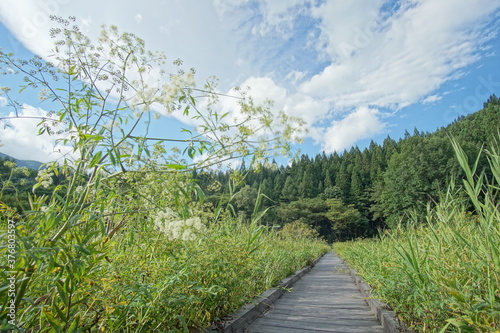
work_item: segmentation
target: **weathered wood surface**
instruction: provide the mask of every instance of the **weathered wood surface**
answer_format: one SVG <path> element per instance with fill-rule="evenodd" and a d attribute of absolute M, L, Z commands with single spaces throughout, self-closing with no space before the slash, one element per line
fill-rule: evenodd
<path fill-rule="evenodd" d="M 319 260 L 313 269 L 294 285 L 292 292 L 288 292 L 275 302 L 270 310 L 251 324 L 248 328 L 248 333 L 285 332 L 296 333 L 303 332 L 384 332 L 383 328 L 371 312 L 364 299 L 355 285 L 346 267 L 334 253 L 329 253 Z"/>

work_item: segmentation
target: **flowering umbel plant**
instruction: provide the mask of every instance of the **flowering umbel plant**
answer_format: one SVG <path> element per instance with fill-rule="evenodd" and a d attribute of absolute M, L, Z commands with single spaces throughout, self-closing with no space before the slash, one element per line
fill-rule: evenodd
<path fill-rule="evenodd" d="M 174 211 L 168 208 L 166 208 L 154 215 L 153 220 L 155 225 L 158 230 L 165 234 L 166 237 L 171 240 L 178 239 L 185 241 L 191 241 L 196 239 L 198 235 L 203 234 L 206 230 L 206 226 L 201 221 L 200 217 L 194 217 L 185 219 L 181 219 Z"/>
<path fill-rule="evenodd" d="M 105 329 L 103 317 L 113 323 L 113 310 L 103 303 L 103 293 L 113 282 L 105 272 L 113 250 L 113 236 L 128 234 L 132 243 L 134 233 L 157 228 L 170 239 L 192 240 L 206 228 L 197 217 L 191 216 L 190 202 L 203 195 L 194 182 L 189 180 L 186 171 L 217 164 L 224 160 L 250 155 L 261 161 L 280 149 L 289 150 L 289 142 L 300 133 L 302 121 L 282 114 L 275 116 L 271 111 L 271 102 L 259 106 L 243 92 L 238 98 L 239 122 L 229 121 L 227 114 L 219 114 L 217 103 L 219 98 L 214 81 L 208 82 L 202 89 L 196 88 L 193 69 L 184 71 L 180 60 L 173 61 L 173 71 L 166 72 L 167 62 L 163 54 L 146 50 L 144 41 L 132 34 L 119 32 L 115 26 L 105 27 L 95 44 L 74 25 L 75 18 L 51 17 L 60 25 L 49 32 L 56 41 L 50 63 L 37 56 L 30 60 L 17 60 L 13 54 L 0 53 L 0 70 L 1 74 L 21 76 L 24 83 L 20 91 L 34 90 L 41 99 L 41 106 L 51 110 L 46 116 L 40 116 L 39 133 L 58 134 L 60 144 L 71 147 L 71 153 L 39 173 L 35 187 L 52 189 L 51 195 L 36 196 L 34 192 L 30 200 L 31 210 L 9 224 L 15 232 L 15 256 L 11 269 L 15 283 L 7 279 L 0 284 L 0 299 L 14 285 L 16 291 L 11 303 L 16 312 L 16 322 L 2 322 L 10 312 L 5 301 L 0 307 L 0 329 L 30 328 L 34 331 L 72 332 Z M 174 114 L 188 118 L 197 125 L 195 130 L 179 130 L 190 135 L 186 139 L 149 137 L 149 126 L 155 117 Z M 1 88 L 9 106 L 15 110 L 15 121 L 23 121 L 18 110 L 24 106 L 12 97 L 12 89 Z M 180 215 L 173 215 L 161 207 L 174 207 Z M 155 217 L 148 218 L 154 211 L 159 211 Z M 172 142 L 180 146 L 172 149 Z"/>
<path fill-rule="evenodd" d="M 38 173 L 37 177 L 35 179 L 37 182 L 37 186 L 41 186 L 44 188 L 48 188 L 52 185 L 53 181 L 52 175 L 53 176 L 54 175 L 53 172 L 52 172 L 47 169 L 42 169 L 44 170 L 39 170 Z"/>

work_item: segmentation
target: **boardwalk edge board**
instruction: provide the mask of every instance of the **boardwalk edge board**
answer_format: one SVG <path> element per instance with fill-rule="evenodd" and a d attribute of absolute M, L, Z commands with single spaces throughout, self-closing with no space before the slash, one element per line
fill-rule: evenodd
<path fill-rule="evenodd" d="M 371 310 L 371 311 L 376 317 L 387 333 L 400 333 L 402 332 L 409 333 L 413 332 L 402 322 L 397 318 L 394 311 L 388 310 L 390 307 L 386 304 L 372 297 L 371 292 L 370 294 L 371 287 L 364 282 L 361 278 L 356 275 L 356 271 L 350 268 L 349 269 L 350 275 L 351 275 L 356 285 L 365 299 Z M 344 260 L 344 262 L 347 267 L 347 263 Z"/>
<path fill-rule="evenodd" d="M 246 304 L 236 312 L 224 318 L 220 321 L 206 329 L 204 333 L 217 332 L 233 333 L 242 332 L 256 319 L 260 316 L 272 306 L 274 302 L 278 299 L 301 278 L 312 269 L 324 254 L 317 258 L 310 264 L 279 282 L 278 287 L 270 289 L 253 299 L 252 302 Z"/>

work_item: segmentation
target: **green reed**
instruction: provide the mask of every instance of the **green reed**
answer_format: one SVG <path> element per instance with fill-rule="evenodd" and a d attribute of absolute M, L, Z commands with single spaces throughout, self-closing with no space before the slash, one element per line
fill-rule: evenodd
<path fill-rule="evenodd" d="M 466 155 L 456 141 L 452 141 L 458 160 L 464 171 L 463 187 L 455 188 L 452 184 L 433 207 L 429 205 L 425 223 L 412 217 L 410 227 L 400 227 L 384 233 L 376 240 L 366 240 L 337 244 L 333 247 L 360 273 L 373 288 L 374 294 L 389 304 L 403 321 L 416 330 L 426 332 L 497 332 L 500 327 L 500 267 L 499 262 L 500 226 L 500 216 L 498 200 L 500 173 L 500 157 L 496 144 L 484 151 L 489 161 L 491 173 L 489 178 L 477 169 L 479 157 L 470 165 Z"/>

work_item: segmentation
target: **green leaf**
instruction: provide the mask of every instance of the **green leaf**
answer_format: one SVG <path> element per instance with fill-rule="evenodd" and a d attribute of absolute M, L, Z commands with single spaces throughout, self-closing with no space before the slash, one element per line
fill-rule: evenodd
<path fill-rule="evenodd" d="M 43 313 L 44 316 L 52 327 L 56 332 L 60 332 L 61 327 L 63 327 L 63 324 L 56 319 L 50 312 L 46 310 Z"/>
<path fill-rule="evenodd" d="M 206 198 L 206 196 L 204 192 L 201 187 L 195 184 L 195 190 L 198 197 L 201 202 L 204 202 Z"/>
<path fill-rule="evenodd" d="M 80 320 L 80 315 L 77 315 L 72 321 L 71 325 L 70 326 L 67 331 L 69 333 L 73 332 L 77 332 L 78 331 L 78 327 Z"/>
<path fill-rule="evenodd" d="M 101 151 L 98 151 L 93 157 L 91 161 L 89 166 L 92 167 L 93 167 L 98 164 L 101 159 L 102 153 Z"/>
<path fill-rule="evenodd" d="M 187 166 L 178 164 L 167 164 L 166 167 L 171 169 L 178 170 L 183 170 L 187 169 Z"/>
<path fill-rule="evenodd" d="M 116 163 L 116 160 L 114 156 L 114 152 L 113 151 L 109 151 L 109 155 L 112 165 L 114 166 L 118 165 Z"/>
<path fill-rule="evenodd" d="M 76 244 L 75 243 L 74 248 L 77 250 L 82 253 L 87 255 L 91 255 L 92 254 L 91 251 L 90 251 L 86 248 L 78 244 Z"/>
<path fill-rule="evenodd" d="M 99 141 L 100 141 L 104 139 L 104 136 L 100 135 L 84 134 L 82 134 L 81 137 L 86 140 Z"/>
<path fill-rule="evenodd" d="M 67 295 L 63 284 L 61 280 L 57 280 L 59 281 L 56 281 L 56 285 L 59 295 L 66 306 L 69 304 L 69 299 Z"/>
<path fill-rule="evenodd" d="M 188 155 L 192 160 L 195 157 L 196 153 L 196 149 L 193 147 L 188 147 L 187 150 Z"/>

